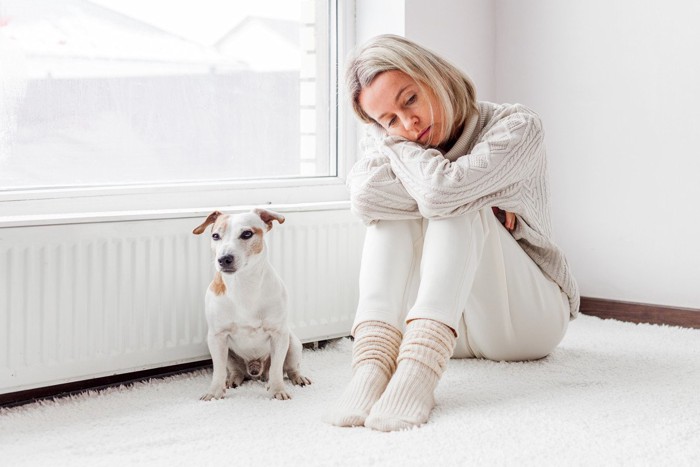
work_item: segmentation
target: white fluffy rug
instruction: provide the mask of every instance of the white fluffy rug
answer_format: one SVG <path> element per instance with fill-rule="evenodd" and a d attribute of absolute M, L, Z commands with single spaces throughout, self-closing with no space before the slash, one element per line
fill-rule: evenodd
<path fill-rule="evenodd" d="M 551 465 L 700 465 L 700 330 L 629 324 L 583 316 L 572 323 L 564 341 L 551 356 L 541 361 L 524 363 L 502 363 L 474 360 L 452 360 L 436 394 L 438 404 L 428 424 L 418 429 L 395 433 L 382 433 L 363 428 L 341 429 L 320 422 L 321 414 L 341 392 L 350 377 L 350 340 L 342 339 L 319 351 L 305 350 L 303 366 L 315 383 L 307 388 L 292 388 L 292 401 L 269 400 L 261 383 L 250 383 L 229 392 L 224 400 L 203 403 L 197 399 L 207 388 L 210 372 L 202 371 L 83 395 L 0 410 L 0 466 L 162 465 L 167 466 L 298 466 Z"/>

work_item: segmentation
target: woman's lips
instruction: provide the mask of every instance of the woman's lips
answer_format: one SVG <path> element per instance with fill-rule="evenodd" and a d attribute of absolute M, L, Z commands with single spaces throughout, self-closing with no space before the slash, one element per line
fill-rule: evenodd
<path fill-rule="evenodd" d="M 430 126 L 425 129 L 418 135 L 417 139 L 419 142 L 423 140 L 423 138 L 430 134 L 431 126 Z"/>

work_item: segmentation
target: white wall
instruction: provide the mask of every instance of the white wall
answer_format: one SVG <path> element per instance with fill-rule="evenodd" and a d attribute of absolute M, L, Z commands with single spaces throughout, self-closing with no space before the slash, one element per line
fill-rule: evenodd
<path fill-rule="evenodd" d="M 405 0 L 384 0 L 380 1 L 372 0 L 356 0 L 356 41 L 360 45 L 373 36 L 381 34 L 395 34 L 403 36 L 405 33 Z"/>
<path fill-rule="evenodd" d="M 494 4 L 493 0 L 406 0 L 406 37 L 411 39 L 430 49 L 437 51 L 444 57 L 466 72 L 475 83 L 479 99 L 490 101 L 495 100 L 496 82 L 494 71 L 495 39 Z"/>
<path fill-rule="evenodd" d="M 546 129 L 552 187 L 554 225 L 558 242 L 567 253 L 584 296 L 684 307 L 700 308 L 700 90 L 700 3 L 693 0 L 646 1 L 632 0 L 593 0 L 570 2 L 551 0 L 498 0 L 496 11 L 496 54 L 497 98 L 505 102 L 521 102 L 541 113 Z"/>
<path fill-rule="evenodd" d="M 389 33 L 396 34 L 409 38 L 438 53 L 465 71 L 474 80 L 480 100 L 495 100 L 494 52 L 495 45 L 494 4 L 489 0 L 357 0 L 357 39 L 360 44 L 375 35 Z"/>
<path fill-rule="evenodd" d="M 550 163 L 555 238 L 569 258 L 583 296 L 683 307 L 700 308 L 700 148 L 700 54 L 699 3 L 692 0 L 647 1 L 631 0 L 596 0 L 563 2 L 556 0 L 395 0 L 387 1 L 357 0 L 358 40 L 363 41 L 375 34 L 393 32 L 415 40 L 440 53 L 468 72 L 476 82 L 480 99 L 527 104 L 539 113 L 544 120 Z"/>

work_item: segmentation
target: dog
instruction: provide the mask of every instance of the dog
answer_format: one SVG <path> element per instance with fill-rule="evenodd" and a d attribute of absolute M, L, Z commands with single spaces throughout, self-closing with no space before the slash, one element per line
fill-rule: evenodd
<path fill-rule="evenodd" d="M 284 373 L 294 385 L 305 386 L 312 382 L 300 373 L 302 346 L 300 341 L 291 331 L 288 324 L 288 300 L 285 285 L 268 260 L 264 235 L 273 227 L 273 222 L 284 223 L 284 216 L 273 211 L 258 208 L 246 213 L 231 215 L 215 211 L 208 215 L 205 221 L 192 231 L 197 235 L 202 234 L 211 225 L 211 246 L 214 253 L 215 276 L 205 294 L 205 310 L 208 327 L 207 341 L 213 363 L 213 377 L 208 391 L 200 398 L 205 401 L 222 398 L 227 388 L 237 388 L 244 380 L 257 379 L 267 382 L 267 391 L 272 398 L 282 400 L 291 399 L 284 386 Z"/>

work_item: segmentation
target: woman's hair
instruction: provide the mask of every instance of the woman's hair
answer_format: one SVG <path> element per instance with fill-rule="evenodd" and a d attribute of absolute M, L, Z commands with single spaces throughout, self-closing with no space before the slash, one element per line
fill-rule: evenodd
<path fill-rule="evenodd" d="M 376 123 L 361 107 L 359 103 L 360 92 L 371 83 L 381 72 L 399 70 L 415 80 L 419 86 L 424 86 L 431 90 L 442 104 L 446 139 L 438 144 L 451 140 L 473 113 L 478 113 L 475 87 L 469 77 L 443 58 L 411 41 L 396 35 L 381 35 L 375 37 L 358 49 L 348 63 L 346 70 L 346 86 L 355 114 L 366 123 Z"/>

